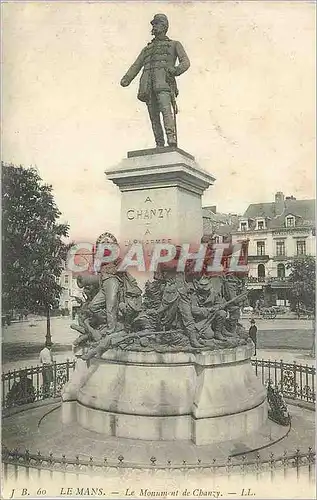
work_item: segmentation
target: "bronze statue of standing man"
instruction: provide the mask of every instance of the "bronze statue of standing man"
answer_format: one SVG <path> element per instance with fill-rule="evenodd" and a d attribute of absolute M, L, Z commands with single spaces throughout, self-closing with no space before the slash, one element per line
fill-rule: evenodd
<path fill-rule="evenodd" d="M 149 115 L 157 147 L 164 147 L 165 143 L 163 130 L 160 118 L 161 113 L 162 115 L 168 146 L 177 146 L 176 116 L 177 112 L 176 98 L 178 94 L 176 82 L 176 77 L 187 71 L 190 65 L 189 59 L 181 43 L 170 39 L 166 35 L 169 25 L 168 20 L 165 14 L 156 14 L 151 22 L 153 39 L 141 52 L 138 57 L 121 80 L 120 84 L 124 87 L 128 86 L 141 70 L 143 68 L 139 86 L 138 99 L 146 103 L 148 108 Z M 175 65 L 178 60 L 178 66 Z"/>

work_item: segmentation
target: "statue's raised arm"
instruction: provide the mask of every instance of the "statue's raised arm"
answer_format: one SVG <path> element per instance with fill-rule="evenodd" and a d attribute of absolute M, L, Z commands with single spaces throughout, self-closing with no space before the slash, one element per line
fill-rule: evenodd
<path fill-rule="evenodd" d="M 146 103 L 148 108 L 149 115 L 157 147 L 164 147 L 165 143 L 164 134 L 160 118 L 160 114 L 162 114 L 168 146 L 177 146 L 176 116 L 177 112 L 176 98 L 178 94 L 176 82 L 176 78 L 188 70 L 190 66 L 190 62 L 185 50 L 180 42 L 169 39 L 166 35 L 169 25 L 168 20 L 165 14 L 156 14 L 151 22 L 153 39 L 141 52 L 138 57 L 121 80 L 121 86 L 127 87 L 143 68 L 139 86 L 138 99 Z"/>

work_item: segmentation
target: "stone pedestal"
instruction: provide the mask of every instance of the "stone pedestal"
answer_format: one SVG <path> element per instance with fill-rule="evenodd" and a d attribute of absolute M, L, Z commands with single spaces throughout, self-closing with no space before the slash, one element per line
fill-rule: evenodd
<path fill-rule="evenodd" d="M 63 396 L 65 410 L 63 414 L 64 421 L 68 423 L 76 414 L 76 420 L 83 427 L 110 436 L 147 440 L 191 440 L 198 445 L 214 443 L 240 438 L 259 429 L 267 421 L 266 390 L 260 383 L 256 376 L 250 360 L 254 347 L 250 341 L 250 344 L 217 351 L 208 351 L 198 354 L 182 352 L 174 353 L 139 352 L 112 350 L 105 353 L 101 359 L 94 359 L 84 377 L 74 373 L 74 379 L 65 388 Z M 78 380 L 77 391 L 74 391 L 74 380 Z M 79 368 L 83 374 L 83 368 Z"/>
<path fill-rule="evenodd" d="M 121 230 L 120 241 L 122 246 L 129 246 L 134 242 L 140 242 L 144 245 L 149 247 L 155 243 L 200 243 L 203 232 L 201 197 L 203 193 L 215 181 L 214 177 L 200 168 L 196 162 L 193 156 L 180 149 L 171 147 L 150 149 L 129 152 L 127 157 L 115 168 L 106 172 L 107 177 L 118 186 L 122 194 L 121 203 Z"/>

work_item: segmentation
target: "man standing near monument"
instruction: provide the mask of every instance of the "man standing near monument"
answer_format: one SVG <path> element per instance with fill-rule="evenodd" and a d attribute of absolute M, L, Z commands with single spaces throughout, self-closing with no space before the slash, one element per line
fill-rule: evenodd
<path fill-rule="evenodd" d="M 53 369 L 53 365 L 54 359 L 51 350 L 53 344 L 49 341 L 46 341 L 44 348 L 40 352 L 39 356 L 39 360 L 43 367 L 42 376 L 43 374 L 43 397 L 46 398 L 50 396 L 51 385 L 53 381 L 54 377 Z"/>
<path fill-rule="evenodd" d="M 121 86 L 125 87 L 129 85 L 143 67 L 143 72 L 140 81 L 138 95 L 138 99 L 146 103 L 148 108 L 149 115 L 157 147 L 164 147 L 165 143 L 163 130 L 159 115 L 162 114 L 167 140 L 169 146 L 177 146 L 176 116 L 177 112 L 176 98 L 178 94 L 178 91 L 175 78 L 185 72 L 190 67 L 190 61 L 181 43 L 177 41 L 170 40 L 166 35 L 169 25 L 168 20 L 165 14 L 156 14 L 151 22 L 153 39 L 141 52 L 138 57 L 121 80 Z M 178 66 L 174 65 L 178 59 Z"/>
<path fill-rule="evenodd" d="M 251 319 L 250 321 L 251 325 L 249 329 L 249 335 L 253 342 L 255 347 L 254 356 L 256 355 L 257 341 L 257 327 L 254 319 Z"/>

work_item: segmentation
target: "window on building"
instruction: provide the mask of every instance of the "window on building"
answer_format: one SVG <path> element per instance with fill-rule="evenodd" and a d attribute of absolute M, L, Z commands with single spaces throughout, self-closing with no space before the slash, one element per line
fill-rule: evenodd
<path fill-rule="evenodd" d="M 294 227 L 295 225 L 295 218 L 292 216 L 288 216 L 290 217 L 286 217 L 286 227 Z"/>
<path fill-rule="evenodd" d="M 257 255 L 260 256 L 266 255 L 265 254 L 265 242 L 263 241 L 258 241 L 257 244 Z"/>
<path fill-rule="evenodd" d="M 263 221 L 258 221 L 257 224 L 257 229 L 259 230 L 263 230 L 265 227 L 264 221 L 262 220 Z"/>
<path fill-rule="evenodd" d="M 277 241 L 276 244 L 276 255 L 279 256 L 285 256 L 285 242 L 283 241 Z"/>
<path fill-rule="evenodd" d="M 217 244 L 221 243 L 220 242 L 220 237 L 218 236 L 214 236 L 213 238 L 213 242 Z"/>
<path fill-rule="evenodd" d="M 297 241 L 297 255 L 306 255 L 306 241 L 304 240 L 301 240 Z"/>
<path fill-rule="evenodd" d="M 70 276 L 66 275 L 64 277 L 64 284 L 67 285 L 69 284 L 69 277 Z"/>
<path fill-rule="evenodd" d="M 265 268 L 264 264 L 259 264 L 258 267 L 257 272 L 258 270 L 258 278 L 265 278 Z"/>
<path fill-rule="evenodd" d="M 240 230 L 242 231 L 246 231 L 247 229 L 247 222 L 240 222 Z"/>
<path fill-rule="evenodd" d="M 279 265 L 278 263 L 277 270 L 277 277 L 280 278 L 285 278 L 285 265 L 281 263 Z"/>
<path fill-rule="evenodd" d="M 67 310 L 69 303 L 69 301 L 65 301 L 65 307 Z"/>

